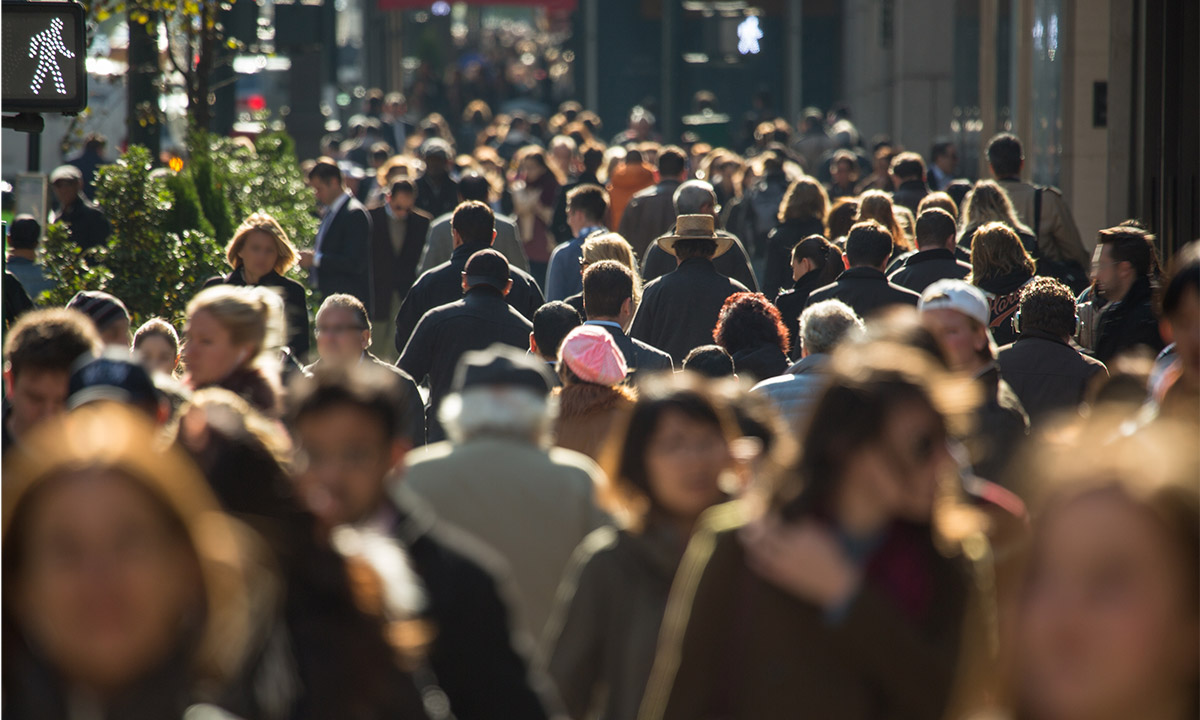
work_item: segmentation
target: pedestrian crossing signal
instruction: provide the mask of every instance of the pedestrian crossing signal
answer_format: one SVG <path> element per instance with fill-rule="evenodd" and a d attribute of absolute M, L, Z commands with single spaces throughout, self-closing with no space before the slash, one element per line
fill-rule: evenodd
<path fill-rule="evenodd" d="M 7 0 L 2 3 L 2 60 L 0 67 L 3 91 L 2 108 L 4 112 L 40 113 L 45 112 L 78 113 L 87 106 L 86 48 L 87 38 L 83 5 L 76 2 L 44 0 L 36 2 L 19 2 Z"/>

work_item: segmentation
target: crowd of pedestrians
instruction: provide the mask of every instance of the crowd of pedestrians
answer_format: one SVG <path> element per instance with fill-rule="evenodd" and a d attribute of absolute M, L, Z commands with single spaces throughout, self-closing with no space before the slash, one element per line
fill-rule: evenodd
<path fill-rule="evenodd" d="M 459 126 L 436 114 L 414 119 L 403 96 L 370 92 L 361 136 L 303 164 L 321 226 L 310 239 L 261 212 L 244 219 L 227 247 L 228 273 L 207 281 L 181 319 L 133 317 L 120 297 L 84 290 L 64 308 L 38 307 L 37 218 L 12 223 L 5 286 L 3 458 L 3 709 L 15 718 L 459 718 L 829 718 L 1184 719 L 1200 713 L 1200 243 L 1160 260 L 1154 234 L 1134 219 L 1082 239 L 1061 193 L 1022 181 L 1022 143 L 1006 133 L 986 145 L 992 180 L 958 179 L 954 144 L 938 143 L 926 157 L 886 140 L 865 149 L 846 115 L 807 111 L 795 132 L 783 119 L 762 122 L 745 152 L 658 138 L 652 114 L 640 106 L 609 142 L 596 114 L 569 102 L 546 120 L 470 102 Z M 74 165 L 50 176 L 72 239 L 83 247 L 108 242 L 108 224 Z"/>

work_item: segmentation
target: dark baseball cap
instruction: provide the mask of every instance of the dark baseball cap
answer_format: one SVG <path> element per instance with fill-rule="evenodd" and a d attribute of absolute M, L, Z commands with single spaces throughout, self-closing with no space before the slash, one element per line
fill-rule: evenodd
<path fill-rule="evenodd" d="M 463 354 L 456 369 L 453 385 L 454 392 L 461 392 L 472 387 L 487 386 L 525 387 L 542 396 L 548 395 L 554 383 L 545 363 L 530 356 L 526 352 L 504 344 L 496 343 L 484 350 L 470 351 Z"/>
<path fill-rule="evenodd" d="M 154 414 L 158 409 L 159 395 L 148 371 L 123 350 L 111 349 L 98 356 L 88 355 L 76 362 L 69 379 L 68 409 L 74 409 L 90 402 L 106 400 L 136 406 Z"/>
<path fill-rule="evenodd" d="M 510 268 L 507 259 L 498 251 L 491 249 L 483 249 L 476 252 L 469 257 L 464 268 L 464 273 L 468 286 L 474 286 L 480 284 L 487 284 L 500 290 L 505 288 L 510 280 Z"/>

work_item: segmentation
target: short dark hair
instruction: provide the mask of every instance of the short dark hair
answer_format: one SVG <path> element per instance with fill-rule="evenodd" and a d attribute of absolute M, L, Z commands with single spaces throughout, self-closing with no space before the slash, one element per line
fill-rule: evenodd
<path fill-rule="evenodd" d="M 589 265 L 583 273 L 583 299 L 585 310 L 590 317 L 615 317 L 620 313 L 620 309 L 625 300 L 633 298 L 634 278 L 631 270 L 621 263 L 613 260 L 604 260 Z"/>
<path fill-rule="evenodd" d="M 1023 161 L 1023 149 L 1020 141 L 1016 136 L 1009 133 L 1001 133 L 990 140 L 987 147 L 986 155 L 994 173 L 999 177 L 1013 177 L 1019 175 Z"/>
<path fill-rule="evenodd" d="M 367 415 L 383 430 L 385 437 L 391 440 L 403 437 L 407 432 L 405 391 L 396 373 L 371 363 L 359 363 L 344 367 L 321 363 L 309 377 L 299 376 L 290 388 L 289 416 L 293 427 L 308 417 L 340 407 L 350 407 Z"/>
<path fill-rule="evenodd" d="M 94 324 L 87 316 L 75 310 L 56 308 L 25 313 L 10 329 L 4 341 L 4 356 L 14 379 L 27 370 L 43 370 L 69 372 L 74 362 L 84 354 L 96 352 L 102 344 Z"/>
<path fill-rule="evenodd" d="M 90 132 L 85 136 L 84 145 L 84 150 L 93 150 L 98 151 L 103 149 L 108 143 L 107 138 L 102 134 L 94 132 Z"/>
<path fill-rule="evenodd" d="M 660 149 L 657 159 L 657 163 L 660 176 L 665 177 L 676 177 L 683 173 L 686 167 L 687 161 L 687 155 L 680 147 L 673 145 L 669 145 Z"/>
<path fill-rule="evenodd" d="M 902 152 L 894 157 L 890 166 L 890 173 L 900 179 L 920 179 L 924 177 L 926 171 L 926 167 L 924 161 L 919 154 L 911 152 Z"/>
<path fill-rule="evenodd" d="M 454 211 L 451 223 L 452 229 L 459 234 L 465 244 L 491 245 L 495 229 L 493 212 L 489 206 L 483 202 L 471 200 L 459 204 Z"/>
<path fill-rule="evenodd" d="M 851 267 L 881 267 L 893 251 L 893 239 L 891 233 L 878 222 L 871 220 L 854 224 L 847 236 L 846 245 L 846 256 Z"/>
<path fill-rule="evenodd" d="M 316 312 L 317 317 L 327 309 L 338 308 L 350 311 L 362 330 L 371 330 L 372 326 L 364 304 L 355 296 L 345 293 L 335 293 L 326 297 Z"/>
<path fill-rule="evenodd" d="M 15 217 L 9 227 L 8 236 L 8 243 L 11 248 L 16 249 L 31 250 L 37 247 L 41 231 L 40 223 L 31 215 L 27 214 L 22 214 Z"/>
<path fill-rule="evenodd" d="M 568 211 L 578 210 L 584 213 L 591 221 L 600 222 L 605 216 L 609 202 L 608 192 L 598 185 L 589 183 L 577 186 L 568 192 L 566 199 Z"/>
<path fill-rule="evenodd" d="M 683 362 L 683 370 L 697 373 L 703 377 L 714 378 L 730 377 L 734 374 L 734 366 L 732 358 L 726 350 L 719 345 L 711 344 L 694 348 L 688 353 Z"/>
<path fill-rule="evenodd" d="M 412 181 L 406 178 L 401 178 L 392 182 L 388 190 L 388 195 L 394 195 L 397 193 L 407 193 L 416 196 L 416 186 Z"/>
<path fill-rule="evenodd" d="M 948 240 L 955 237 L 957 231 L 955 219 L 947 212 L 940 208 L 929 208 L 922 212 L 916 222 L 916 238 L 918 249 L 933 247 L 945 247 Z"/>
<path fill-rule="evenodd" d="M 1183 299 L 1188 290 L 1200 293 L 1200 242 L 1195 241 L 1183 247 L 1172 261 L 1170 277 L 1163 291 L 1161 302 L 1162 317 L 1171 318 L 1179 309 Z"/>
<path fill-rule="evenodd" d="M 343 181 L 342 171 L 334 160 L 328 157 L 322 157 L 317 160 L 308 173 L 308 180 L 335 181 L 340 185 Z"/>
<path fill-rule="evenodd" d="M 590 142 L 584 149 L 582 153 L 582 160 L 584 169 L 594 173 L 603 165 L 604 157 L 604 151 L 600 146 Z"/>
<path fill-rule="evenodd" d="M 468 173 L 460 178 L 458 185 L 458 193 L 461 201 L 477 201 L 486 203 L 488 199 L 490 191 L 490 186 L 486 178 L 480 174 L 476 173 Z"/>
<path fill-rule="evenodd" d="M 1138 277 L 1145 277 L 1157 273 L 1159 268 L 1155 246 L 1155 236 L 1145 229 L 1127 224 L 1099 230 L 1098 244 L 1111 246 L 1111 256 L 1115 262 L 1129 262 Z"/>
<path fill-rule="evenodd" d="M 711 258 L 716 254 L 717 245 L 715 240 L 707 239 L 690 239 L 676 241 L 673 248 L 675 256 L 679 262 L 694 258 Z"/>
<path fill-rule="evenodd" d="M 930 155 L 931 161 L 935 161 L 944 155 L 948 154 L 948 151 L 955 147 L 955 142 L 948 140 L 940 140 L 933 144 Z"/>
<path fill-rule="evenodd" d="M 1036 277 L 1021 290 L 1018 312 L 1020 331 L 1035 330 L 1047 333 L 1058 338 L 1070 338 L 1075 334 L 1076 316 L 1075 298 L 1070 289 L 1057 279 L 1046 277 Z"/>
<path fill-rule="evenodd" d="M 567 303 L 560 301 L 551 301 L 541 306 L 534 314 L 532 321 L 534 339 L 541 354 L 548 359 L 557 357 L 558 349 L 569 332 L 576 327 L 582 325 L 583 321 L 576 309 Z"/>

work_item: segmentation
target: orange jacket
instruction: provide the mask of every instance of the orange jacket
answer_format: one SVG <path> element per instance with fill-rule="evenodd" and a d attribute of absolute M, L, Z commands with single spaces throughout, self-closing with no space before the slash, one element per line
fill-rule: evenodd
<path fill-rule="evenodd" d="M 609 180 L 607 187 L 610 196 L 608 227 L 613 228 L 619 227 L 620 220 L 626 206 L 635 193 L 656 183 L 656 170 L 647 163 L 632 165 L 623 162 L 615 170 Z"/>

